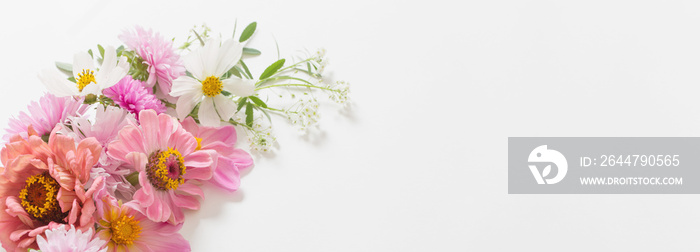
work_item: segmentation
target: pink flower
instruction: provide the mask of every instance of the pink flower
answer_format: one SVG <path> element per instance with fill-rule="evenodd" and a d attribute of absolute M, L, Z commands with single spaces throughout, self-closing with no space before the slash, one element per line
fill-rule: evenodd
<path fill-rule="evenodd" d="M 185 69 L 179 55 L 173 49 L 171 41 L 165 39 L 158 33 L 153 34 L 152 29 L 146 30 L 139 26 L 135 26 L 134 31 L 124 31 L 119 37 L 130 49 L 135 51 L 144 61 L 143 63 L 147 65 L 149 76 L 145 83 L 147 87 L 151 88 L 157 83 L 159 84 L 156 93 L 159 98 L 171 100 L 169 94 L 171 90 L 172 81 L 178 77 L 185 74 Z"/>
<path fill-rule="evenodd" d="M 207 127 L 198 125 L 192 117 L 187 117 L 182 123 L 183 128 L 195 136 L 196 140 L 198 141 L 197 150 L 209 150 L 213 151 L 214 173 L 210 182 L 220 187 L 229 191 L 233 191 L 237 190 L 240 184 L 240 170 L 247 168 L 253 165 L 253 159 L 248 153 L 241 149 L 234 148 L 237 135 L 234 127 L 230 125 L 219 127 Z"/>
<path fill-rule="evenodd" d="M 71 224 L 70 229 L 66 230 L 67 225 L 61 225 L 57 228 L 52 230 L 46 230 L 45 233 L 46 239 L 41 236 L 37 236 L 37 241 L 39 249 L 43 252 L 106 252 L 108 248 L 104 248 L 107 242 L 104 240 L 94 237 L 94 230 L 91 228 L 84 232 L 75 228 Z"/>
<path fill-rule="evenodd" d="M 92 137 L 96 139 L 103 148 L 98 162 L 99 166 L 92 169 L 90 178 L 94 179 L 98 176 L 104 176 L 105 186 L 110 194 L 124 200 L 130 200 L 137 189 L 126 180 L 125 176 L 135 171 L 134 170 L 123 167 L 121 161 L 114 159 L 105 154 L 109 143 L 116 138 L 119 131 L 127 125 L 136 124 L 135 116 L 118 107 L 97 105 L 94 123 L 83 117 L 69 118 L 69 126 L 62 129 L 61 134 L 73 137 L 77 141 Z"/>
<path fill-rule="evenodd" d="M 132 76 L 127 75 L 114 86 L 107 89 L 103 90 L 103 94 L 111 99 L 120 107 L 136 115 L 138 115 L 141 110 L 152 109 L 159 113 L 162 113 L 166 111 L 165 105 L 154 95 L 148 92 L 144 86 L 142 81 L 132 79 Z"/>
<path fill-rule="evenodd" d="M 58 125 L 50 134 L 48 144 L 41 139 L 30 125 L 28 129 L 28 138 L 24 139 L 19 135 L 14 135 L 0 152 L 3 167 L 0 168 L 0 240 L 7 251 L 25 251 L 29 248 L 37 248 L 36 236 L 48 229 L 53 229 L 63 224 L 75 225 L 79 229 L 85 231 L 94 225 L 93 214 L 96 208 L 91 196 L 95 190 L 102 187 L 102 178 L 95 179 L 90 188 L 85 188 L 90 170 L 100 157 L 101 147 L 93 137 L 80 141 L 77 145 L 71 137 L 55 134 L 62 127 Z"/>
<path fill-rule="evenodd" d="M 146 216 L 153 221 L 161 222 L 168 221 L 173 224 L 178 224 L 184 221 L 183 208 L 194 209 L 199 209 L 198 196 L 203 198 L 203 191 L 195 184 L 199 181 L 208 180 L 212 177 L 212 161 L 209 151 L 196 151 L 197 143 L 196 139 L 189 133 L 172 117 L 166 114 L 157 114 L 152 110 L 144 110 L 139 113 L 140 127 L 129 125 L 120 131 L 117 139 L 110 143 L 107 154 L 116 159 L 122 160 L 139 172 L 139 182 L 142 187 L 135 192 L 134 198 L 145 211 Z"/>
<path fill-rule="evenodd" d="M 47 93 L 40 98 L 38 103 L 35 101 L 28 105 L 28 110 L 29 114 L 21 112 L 18 117 L 9 119 L 9 127 L 6 134 L 3 138 L 6 142 L 12 136 L 19 133 L 23 138 L 27 138 L 27 129 L 30 124 L 40 136 L 48 134 L 57 124 L 66 122 L 67 117 L 82 116 L 87 111 L 88 106 L 83 104 L 82 98 L 78 99 L 71 97 L 57 97 L 51 94 Z"/>
<path fill-rule="evenodd" d="M 103 199 L 97 202 L 98 227 L 100 230 L 96 235 L 101 238 L 108 241 L 107 245 L 108 251 L 190 251 L 190 244 L 177 232 L 181 229 L 182 224 L 175 225 L 165 222 L 153 222 L 137 209 L 140 207 L 134 201 L 124 204 L 122 204 L 105 192 L 99 190 L 95 197 Z"/>

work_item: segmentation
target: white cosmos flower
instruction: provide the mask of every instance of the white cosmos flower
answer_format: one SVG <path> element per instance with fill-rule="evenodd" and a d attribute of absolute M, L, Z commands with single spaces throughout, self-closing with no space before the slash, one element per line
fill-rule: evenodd
<path fill-rule="evenodd" d="M 201 104 L 198 113 L 198 118 L 203 126 L 211 126 L 215 127 L 220 125 L 221 120 L 227 121 L 234 115 L 237 106 L 232 99 L 223 95 L 221 91 L 226 91 L 232 94 L 243 97 L 249 96 L 254 93 L 254 80 L 241 79 L 234 76 L 227 79 L 220 79 L 224 74 L 238 63 L 242 55 L 243 45 L 231 39 L 221 43 L 216 38 L 209 41 L 202 47 L 192 52 L 183 58 L 185 68 L 194 78 L 187 76 L 181 76 L 172 82 L 171 96 L 178 97 L 176 111 L 180 120 L 184 119 L 201 100 Z"/>
<path fill-rule="evenodd" d="M 45 70 L 38 76 L 51 93 L 58 97 L 93 94 L 100 95 L 101 91 L 114 85 L 119 81 L 127 74 L 129 67 L 126 57 L 117 58 L 116 51 L 113 47 L 109 46 L 105 48 L 103 63 L 100 69 L 95 68 L 92 57 L 86 52 L 75 53 L 72 67 L 73 73 L 76 83 L 69 81 L 56 71 Z"/>

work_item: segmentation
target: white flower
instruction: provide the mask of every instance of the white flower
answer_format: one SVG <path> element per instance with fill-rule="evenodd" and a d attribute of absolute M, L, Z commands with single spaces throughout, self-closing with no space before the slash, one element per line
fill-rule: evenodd
<path fill-rule="evenodd" d="M 37 235 L 37 242 L 39 249 L 43 252 L 63 252 L 67 251 L 78 252 L 102 252 L 107 251 L 107 248 L 103 246 L 108 242 L 93 236 L 93 229 L 88 229 L 84 234 L 81 230 L 77 230 L 74 226 L 70 225 L 70 229 L 66 230 L 67 225 L 62 225 L 53 230 L 45 230 L 46 240 L 42 235 Z M 37 250 L 29 250 L 33 252 Z"/>
<path fill-rule="evenodd" d="M 179 119 L 183 120 L 200 101 L 201 103 L 198 113 L 198 119 L 203 126 L 219 126 L 221 120 L 227 121 L 234 115 L 237 106 L 232 99 L 223 95 L 221 91 L 226 91 L 232 94 L 243 97 L 252 95 L 254 91 L 254 80 L 245 80 L 235 77 L 222 80 L 221 78 L 224 74 L 238 63 L 242 55 L 242 44 L 230 39 L 221 44 L 218 40 L 214 39 L 206 43 L 203 47 L 196 50 L 184 57 L 183 61 L 186 69 L 194 78 L 187 76 L 182 76 L 173 81 L 171 96 L 179 97 L 175 107 Z"/>
<path fill-rule="evenodd" d="M 285 111 L 285 114 L 289 120 L 292 124 L 297 126 L 298 130 L 302 133 L 306 133 L 307 129 L 311 126 L 315 125 L 320 120 L 320 114 L 318 113 L 319 105 L 318 101 L 314 98 L 310 99 L 301 99 L 297 105 L 293 106 L 295 110 L 290 109 Z"/>
<path fill-rule="evenodd" d="M 126 57 L 122 57 L 118 60 L 114 47 L 109 46 L 105 48 L 103 63 L 100 69 L 95 68 L 92 57 L 86 52 L 75 53 L 72 67 L 73 71 L 73 77 L 76 81 L 76 83 L 71 82 L 55 71 L 45 70 L 38 76 L 51 93 L 58 97 L 93 94 L 99 95 L 103 89 L 111 87 L 121 80 L 128 73 L 129 67 Z"/>

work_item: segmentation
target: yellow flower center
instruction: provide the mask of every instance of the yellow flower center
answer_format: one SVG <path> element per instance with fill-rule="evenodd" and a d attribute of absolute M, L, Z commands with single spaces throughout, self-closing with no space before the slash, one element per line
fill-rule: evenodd
<path fill-rule="evenodd" d="M 202 143 L 202 138 L 195 137 L 195 138 L 197 142 L 197 146 L 195 150 L 200 150 L 202 148 L 201 141 Z"/>
<path fill-rule="evenodd" d="M 176 189 L 185 182 L 183 176 L 186 172 L 186 168 L 184 164 L 184 159 L 180 153 L 176 149 L 168 148 L 168 151 L 159 151 L 152 154 L 149 159 L 146 169 L 149 180 L 154 187 L 160 190 L 167 190 Z"/>
<path fill-rule="evenodd" d="M 58 204 L 57 195 L 60 186 L 55 179 L 50 177 L 47 172 L 29 177 L 25 182 L 25 186 L 21 191 L 20 189 L 19 197 L 22 206 L 28 214 L 37 220 L 46 223 L 52 222 L 62 223 L 67 214 L 62 212 Z"/>
<path fill-rule="evenodd" d="M 110 226 L 110 230 L 112 234 L 112 240 L 117 244 L 122 244 L 131 245 L 140 235 L 142 229 L 139 225 L 139 220 L 134 220 L 133 216 L 122 215 L 121 217 L 112 221 Z"/>
<path fill-rule="evenodd" d="M 218 77 L 210 76 L 205 79 L 202 83 L 202 90 L 204 94 L 205 95 L 209 97 L 213 97 L 221 93 L 222 91 L 223 86 L 221 81 L 220 81 Z"/>
<path fill-rule="evenodd" d="M 85 87 L 91 83 L 93 83 L 97 84 L 96 81 L 95 76 L 93 71 L 88 69 L 83 69 L 81 73 L 78 73 L 78 79 L 76 80 L 79 91 L 83 92 L 82 91 Z"/>

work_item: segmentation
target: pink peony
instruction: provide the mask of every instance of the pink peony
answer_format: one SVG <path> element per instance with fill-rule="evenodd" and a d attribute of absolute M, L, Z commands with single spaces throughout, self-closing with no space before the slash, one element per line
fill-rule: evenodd
<path fill-rule="evenodd" d="M 120 107 L 136 115 L 138 115 L 141 110 L 152 109 L 159 113 L 162 113 L 166 111 L 165 105 L 154 95 L 148 92 L 144 86 L 142 81 L 132 79 L 132 76 L 127 75 L 115 85 L 107 89 L 103 90 L 103 94 L 111 99 Z"/>
<path fill-rule="evenodd" d="M 93 137 L 80 141 L 77 145 L 71 137 L 55 134 L 62 127 L 58 125 L 50 134 L 48 143 L 44 142 L 30 125 L 28 129 L 28 138 L 24 139 L 19 135 L 14 135 L 0 152 L 3 167 L 0 168 L 0 240 L 7 251 L 25 251 L 29 248 L 37 249 L 36 236 L 48 229 L 53 229 L 63 224 L 75 225 L 79 229 L 83 231 L 93 227 L 95 206 L 92 197 L 93 192 L 103 184 L 101 178 L 96 179 L 90 188 L 85 188 L 90 170 L 100 157 L 101 147 Z"/>
<path fill-rule="evenodd" d="M 183 128 L 195 136 L 196 140 L 198 141 L 197 150 L 209 150 L 213 151 L 214 171 L 211 183 L 229 191 L 233 191 L 237 190 L 240 184 L 240 170 L 247 168 L 253 165 L 253 159 L 248 153 L 241 149 L 234 148 L 237 136 L 234 126 L 230 125 L 219 127 L 207 127 L 198 125 L 192 117 L 187 117 L 182 123 Z"/>
<path fill-rule="evenodd" d="M 96 236 L 108 241 L 107 245 L 108 251 L 190 251 L 190 244 L 177 232 L 181 229 L 182 224 L 175 225 L 165 222 L 154 222 L 147 218 L 142 212 L 138 211 L 139 207 L 136 202 L 133 201 L 123 204 L 105 192 L 97 190 L 96 197 L 102 199 L 97 202 L 98 227 L 99 231 Z"/>
<path fill-rule="evenodd" d="M 172 117 L 166 114 L 157 114 L 152 110 L 145 110 L 140 112 L 140 128 L 132 125 L 127 126 L 120 131 L 117 140 L 110 143 L 107 154 L 116 159 L 121 160 L 135 169 L 139 174 L 139 182 L 142 187 L 135 192 L 134 198 L 145 211 L 146 216 L 153 221 L 161 222 L 168 221 L 173 224 L 178 224 L 184 221 L 183 208 L 198 209 L 199 205 L 198 197 L 203 197 L 203 191 L 195 184 L 202 180 L 209 180 L 212 176 L 212 160 L 209 151 L 196 151 L 197 143 L 196 139 L 182 127 L 180 123 Z"/>
<path fill-rule="evenodd" d="M 46 239 L 41 236 L 37 236 L 37 240 L 38 246 L 41 252 L 106 252 L 108 249 L 104 247 L 107 241 L 94 237 L 94 230 L 91 228 L 84 232 L 75 228 L 71 224 L 70 229 L 66 230 L 67 225 L 60 225 L 59 227 L 53 230 L 46 230 L 45 233 Z M 31 251 L 35 252 L 36 250 Z"/>
<path fill-rule="evenodd" d="M 38 103 L 35 101 L 28 105 L 28 110 L 29 114 L 21 112 L 18 117 L 9 119 L 9 127 L 6 135 L 2 138 L 7 142 L 14 134 L 20 134 L 23 138 L 27 139 L 27 129 L 30 124 L 40 136 L 48 134 L 57 124 L 66 122 L 67 117 L 83 116 L 89 107 L 83 104 L 82 98 L 78 99 L 71 97 L 57 97 L 51 94 L 47 93 L 40 98 Z"/>
<path fill-rule="evenodd" d="M 151 29 L 147 30 L 139 26 L 135 26 L 134 31 L 124 31 L 119 37 L 129 48 L 134 51 L 144 60 L 143 63 L 147 65 L 149 76 L 145 83 L 146 87 L 152 88 L 158 82 L 157 94 L 159 98 L 171 100 L 170 92 L 173 80 L 185 74 L 185 69 L 179 55 L 174 50 L 172 46 L 172 41 L 164 39 L 159 33 L 153 33 Z"/>

